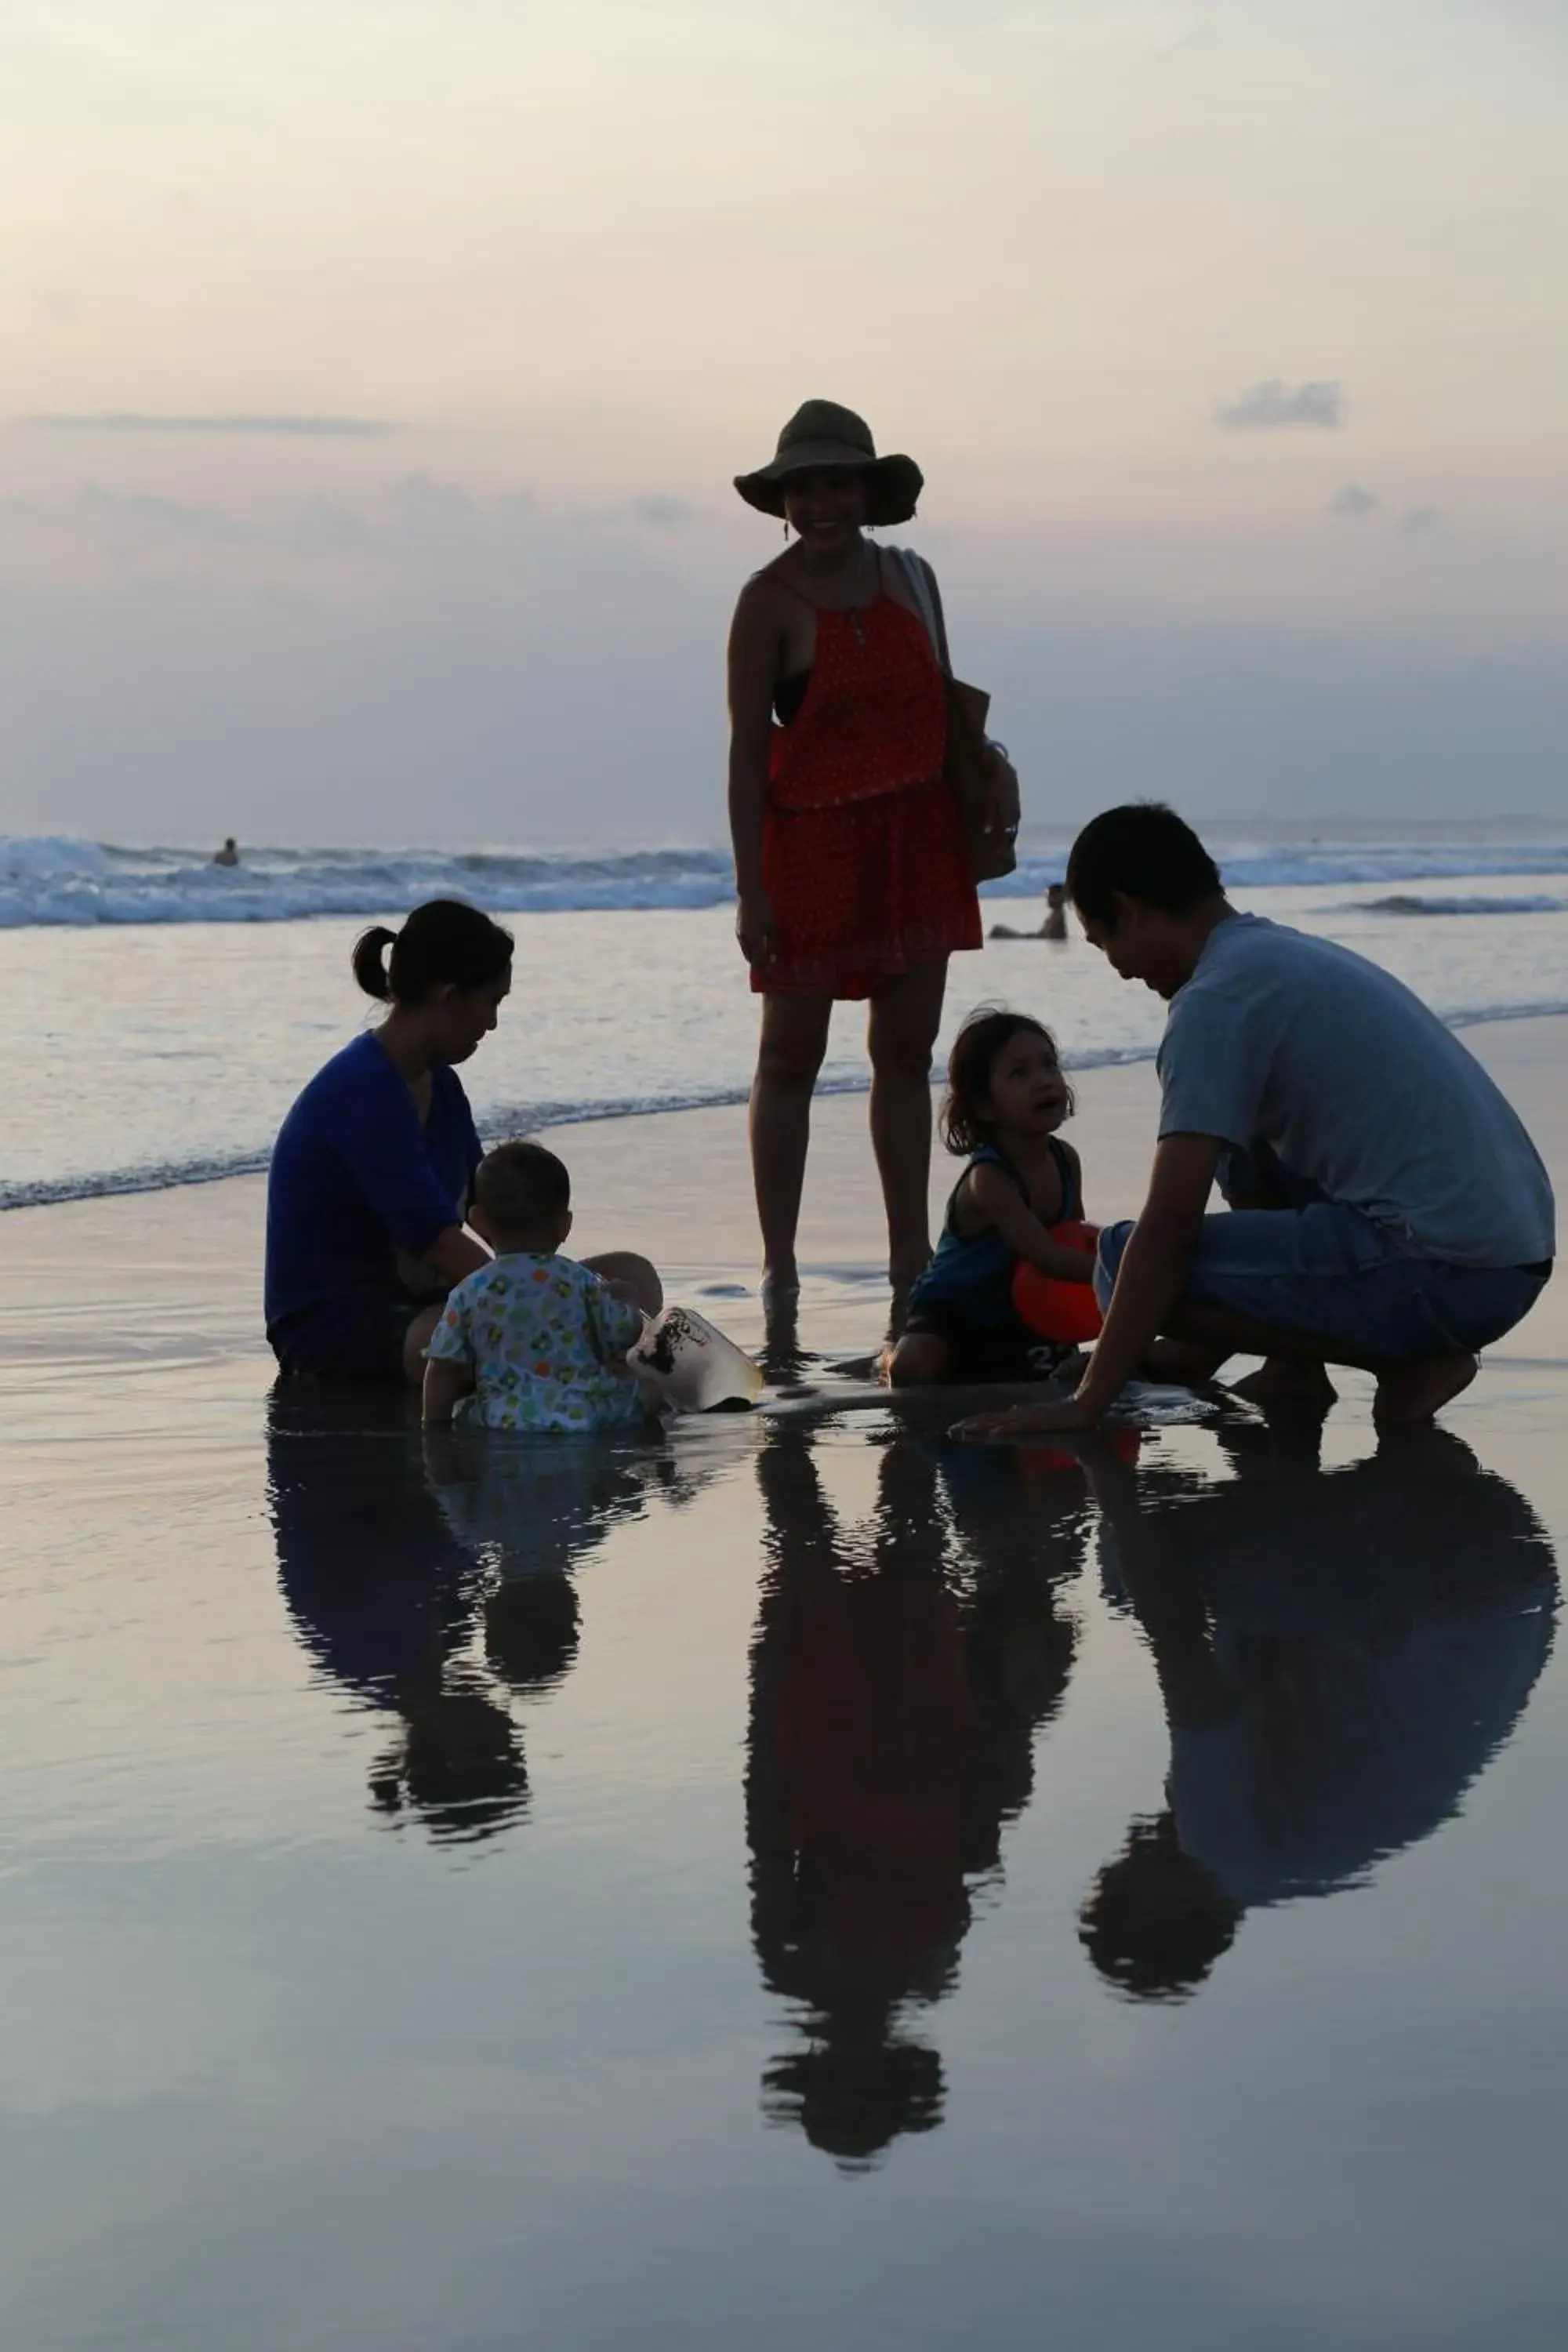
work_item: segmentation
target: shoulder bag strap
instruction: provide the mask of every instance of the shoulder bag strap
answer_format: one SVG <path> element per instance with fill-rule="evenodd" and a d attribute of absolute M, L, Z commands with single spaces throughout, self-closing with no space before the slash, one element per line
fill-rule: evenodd
<path fill-rule="evenodd" d="M 901 548 L 888 551 L 895 555 L 900 566 L 940 667 L 943 667 L 940 635 L 937 624 L 935 609 L 924 564 L 913 551 Z"/>

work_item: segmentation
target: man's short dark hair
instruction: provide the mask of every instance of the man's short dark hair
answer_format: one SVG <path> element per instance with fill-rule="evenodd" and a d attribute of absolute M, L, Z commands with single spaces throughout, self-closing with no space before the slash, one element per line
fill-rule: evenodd
<path fill-rule="evenodd" d="M 474 1202 L 502 1232 L 527 1231 L 565 1212 L 570 1204 L 571 1190 L 568 1171 L 558 1157 L 536 1142 L 519 1140 L 505 1142 L 492 1149 L 480 1162 L 474 1181 Z"/>
<path fill-rule="evenodd" d="M 1219 871 L 1192 828 L 1167 805 L 1152 801 L 1121 805 L 1098 815 L 1079 833 L 1068 856 L 1067 892 L 1082 918 L 1109 928 L 1115 922 L 1114 893 L 1173 915 L 1181 915 L 1223 893 Z"/>

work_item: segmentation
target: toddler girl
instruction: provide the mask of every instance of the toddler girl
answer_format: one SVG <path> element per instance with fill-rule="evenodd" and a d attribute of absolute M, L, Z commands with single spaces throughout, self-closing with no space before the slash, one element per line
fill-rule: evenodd
<path fill-rule="evenodd" d="M 492 1150 L 477 1167 L 468 1223 L 496 1253 L 493 1260 L 456 1285 L 426 1350 L 422 1418 L 427 1425 L 460 1419 L 489 1429 L 584 1433 L 635 1423 L 648 1408 L 624 1356 L 661 1303 L 652 1269 L 636 1258 L 622 1261 L 633 1277 L 616 1281 L 559 1254 L 572 1226 L 569 1172 L 556 1156 L 534 1142 L 512 1141 Z"/>
<path fill-rule="evenodd" d="M 1068 1350 L 1022 1317 L 1014 1300 L 1021 1265 L 1055 1283 L 1088 1286 L 1095 1264 L 1088 1228 L 1057 1238 L 1051 1230 L 1082 1218 L 1081 1173 L 1078 1155 L 1057 1133 L 1075 1107 L 1050 1033 L 1034 1018 L 1001 1009 L 972 1014 L 953 1044 L 940 1124 L 943 1142 L 952 1153 L 969 1155 L 966 1170 L 952 1192 L 934 1256 L 912 1286 L 906 1327 L 888 1363 L 888 1377 L 895 1386 L 958 1381 L 1015 1381 L 1047 1374 Z M 1085 1327 L 1092 1323 L 1092 1291 L 1084 1286 L 1081 1306 Z"/>

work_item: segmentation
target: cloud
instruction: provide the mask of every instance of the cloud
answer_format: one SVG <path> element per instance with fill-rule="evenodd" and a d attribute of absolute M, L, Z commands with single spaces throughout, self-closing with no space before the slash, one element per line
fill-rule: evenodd
<path fill-rule="evenodd" d="M 253 541 L 258 534 L 248 526 L 220 507 L 155 496 L 122 494 L 89 483 L 78 494 L 80 508 L 110 524 L 163 532 L 207 544 L 239 544 Z"/>
<path fill-rule="evenodd" d="M 26 429 L 53 433 L 153 434 L 184 435 L 206 434 L 337 439 L 375 439 L 406 429 L 397 421 L 346 415 L 213 414 L 185 415 L 125 412 L 79 414 L 37 414 L 20 419 Z"/>
<path fill-rule="evenodd" d="M 1342 424 L 1343 391 L 1338 381 L 1316 380 L 1292 386 L 1276 378 L 1257 383 L 1230 402 L 1215 404 L 1215 422 L 1225 431 L 1271 430 L 1302 426 L 1336 430 Z"/>
<path fill-rule="evenodd" d="M 359 557 L 373 551 L 378 542 L 374 527 L 363 513 L 319 492 L 309 499 L 299 511 L 287 537 L 295 551 L 309 557 Z"/>
<path fill-rule="evenodd" d="M 55 501 L 0 494 L 0 521 L 58 533 L 103 550 L 116 559 L 168 553 L 175 542 L 190 551 L 247 548 L 303 561 L 346 560 L 408 570 L 434 564 L 444 571 L 503 567 L 537 537 L 544 522 L 531 492 L 522 488 L 479 497 L 458 483 L 420 472 L 384 481 L 364 502 L 349 503 L 320 492 L 297 504 L 261 504 L 247 514 L 219 505 L 108 488 L 89 479 Z M 624 511 L 619 520 L 623 541 L 630 545 Z"/>
<path fill-rule="evenodd" d="M 649 495 L 634 499 L 630 508 L 634 518 L 649 529 L 663 531 L 679 530 L 696 520 L 696 509 L 689 502 L 669 496 Z"/>
<path fill-rule="evenodd" d="M 68 499 L 51 503 L 10 497 L 0 499 L 0 516 L 18 524 L 32 524 L 100 540 L 106 532 L 122 541 L 126 535 L 174 537 L 207 545 L 237 545 L 256 542 L 259 535 L 254 528 L 221 507 L 151 495 L 123 494 L 89 482 L 81 484 Z"/>
<path fill-rule="evenodd" d="M 534 496 L 524 488 L 479 497 L 456 482 L 421 472 L 387 483 L 369 517 L 378 542 L 387 554 L 403 561 L 486 564 L 510 562 L 519 543 L 535 535 L 538 518 Z"/>
<path fill-rule="evenodd" d="M 1358 483 L 1343 484 L 1329 502 L 1327 511 L 1337 518 L 1360 521 L 1383 511 L 1384 502 L 1375 492 Z M 1394 519 L 1394 527 L 1401 537 L 1416 538 L 1429 535 L 1440 528 L 1443 519 L 1440 510 L 1427 504 L 1405 509 Z"/>

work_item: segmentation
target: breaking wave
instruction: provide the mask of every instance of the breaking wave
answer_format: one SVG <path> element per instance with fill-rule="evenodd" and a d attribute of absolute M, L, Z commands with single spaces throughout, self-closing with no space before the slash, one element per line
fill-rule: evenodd
<path fill-rule="evenodd" d="M 1355 902 L 1339 911 L 1376 912 L 1415 917 L 1499 916 L 1563 911 L 1568 908 L 1568 899 L 1545 895 L 1427 897 L 1411 894 L 1393 894 L 1385 897 Z"/>
<path fill-rule="evenodd" d="M 0 839 L 0 928 L 199 923 L 261 923 L 386 915 L 437 895 L 467 898 L 499 912 L 701 908 L 727 902 L 732 887 L 730 855 L 723 848 L 671 846 L 614 853 L 247 848 L 237 867 L 217 867 L 208 853 L 176 847 L 138 849 L 60 837 Z M 1227 883 L 1243 888 L 1418 884 L 1462 877 L 1568 876 L 1568 845 L 1237 844 L 1220 857 Z M 1007 881 L 987 887 L 987 897 L 1034 897 L 1062 877 L 1067 839 L 1032 848 Z M 1555 911 L 1563 902 L 1555 898 L 1496 901 L 1400 896 L 1373 903 L 1393 913 Z"/>

